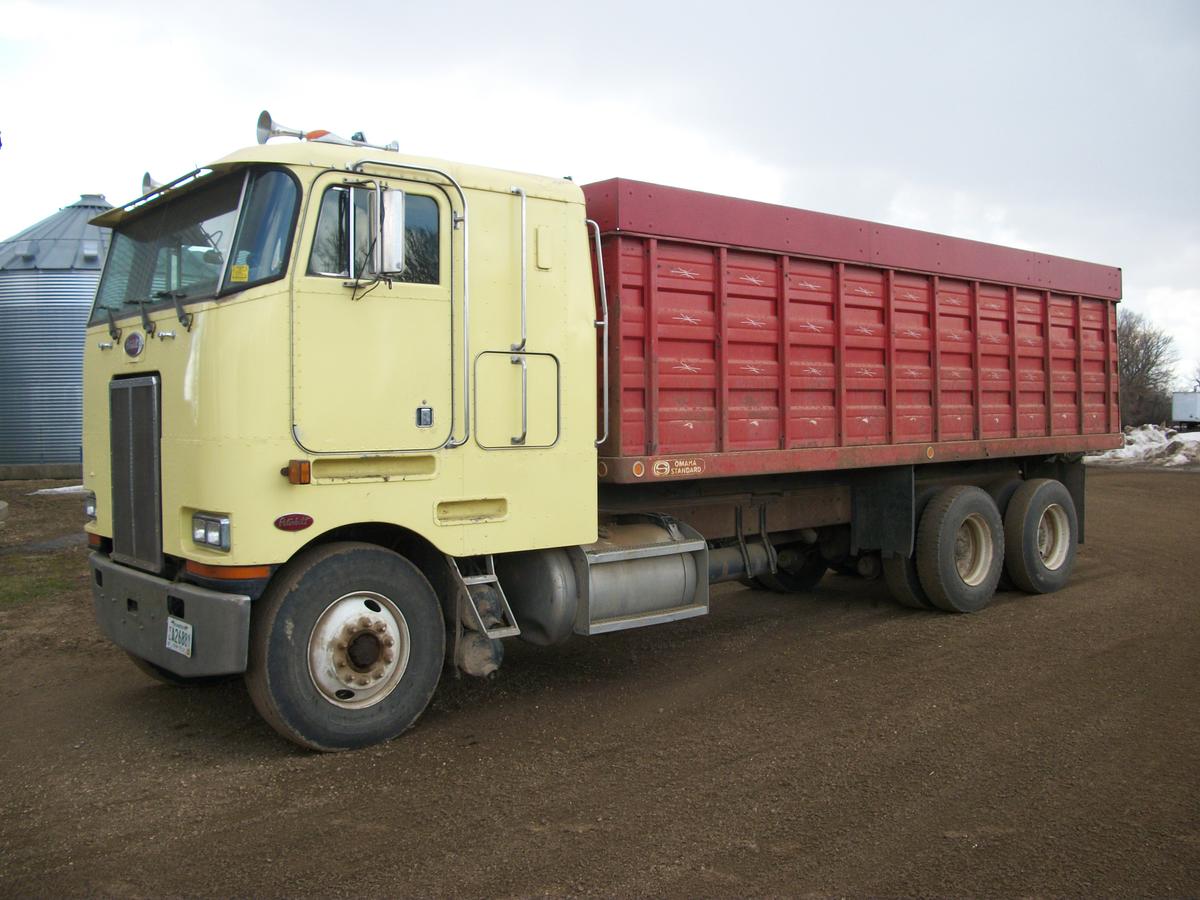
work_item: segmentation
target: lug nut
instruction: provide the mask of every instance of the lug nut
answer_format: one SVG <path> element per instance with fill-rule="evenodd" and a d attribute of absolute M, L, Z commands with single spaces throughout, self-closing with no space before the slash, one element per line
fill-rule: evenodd
<path fill-rule="evenodd" d="M 382 659 L 384 663 L 391 663 L 394 658 L 394 654 L 390 651 L 385 651 L 382 655 Z"/>
<path fill-rule="evenodd" d="M 374 630 L 379 633 L 383 633 L 386 629 L 385 623 L 381 622 L 377 622 L 374 626 Z"/>
<path fill-rule="evenodd" d="M 384 646 L 389 648 L 394 646 L 395 642 L 393 638 L 389 637 L 384 640 Z"/>
<path fill-rule="evenodd" d="M 359 627 L 363 629 L 367 629 L 371 626 L 371 622 L 370 618 L 366 616 L 362 616 L 359 620 Z"/>

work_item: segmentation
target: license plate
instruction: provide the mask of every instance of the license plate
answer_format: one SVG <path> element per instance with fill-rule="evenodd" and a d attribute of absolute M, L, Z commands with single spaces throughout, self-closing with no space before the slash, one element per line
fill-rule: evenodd
<path fill-rule="evenodd" d="M 169 615 L 167 619 L 166 648 L 190 658 L 192 654 L 193 636 L 193 625 Z"/>

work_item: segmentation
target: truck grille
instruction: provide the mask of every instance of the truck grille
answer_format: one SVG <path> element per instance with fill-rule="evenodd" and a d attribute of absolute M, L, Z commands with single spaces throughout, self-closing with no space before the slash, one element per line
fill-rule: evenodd
<path fill-rule="evenodd" d="M 110 383 L 110 424 L 113 519 L 113 559 L 156 573 L 163 569 L 161 510 L 160 430 L 159 378 L 156 374 L 141 377 L 115 380 Z"/>

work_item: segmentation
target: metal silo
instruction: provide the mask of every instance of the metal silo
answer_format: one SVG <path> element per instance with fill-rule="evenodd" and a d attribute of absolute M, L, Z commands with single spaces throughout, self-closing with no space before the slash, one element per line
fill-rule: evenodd
<path fill-rule="evenodd" d="M 81 436 L 82 354 L 85 327 L 109 242 L 109 230 L 87 224 L 91 218 L 112 207 L 101 195 L 85 195 L 71 205 L 0 243 L 0 478 L 73 477 L 79 473 Z"/>

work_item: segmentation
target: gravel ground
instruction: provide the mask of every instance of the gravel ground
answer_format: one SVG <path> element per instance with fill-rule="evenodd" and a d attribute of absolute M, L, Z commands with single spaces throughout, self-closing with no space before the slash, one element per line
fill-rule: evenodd
<path fill-rule="evenodd" d="M 99 636 L 91 616 L 83 547 L 63 539 L 78 529 L 79 497 L 24 497 L 33 483 L 0 483 L 0 497 L 14 504 L 0 552 L 0 895 L 426 896 L 431 895 L 1195 895 L 1200 888 L 1200 613 L 1196 574 L 1200 479 L 1190 472 L 1102 470 L 1089 473 L 1089 537 L 1068 590 L 1043 598 L 1006 593 L 978 615 L 954 616 L 901 609 L 880 584 L 830 575 L 818 594 L 801 600 L 730 586 L 717 589 L 710 617 L 569 643 L 547 651 L 510 641 L 505 667 L 491 682 L 445 679 L 430 710 L 409 734 L 390 744 L 354 753 L 316 756 L 289 746 L 258 719 L 240 682 L 181 691 L 152 683 Z"/>

